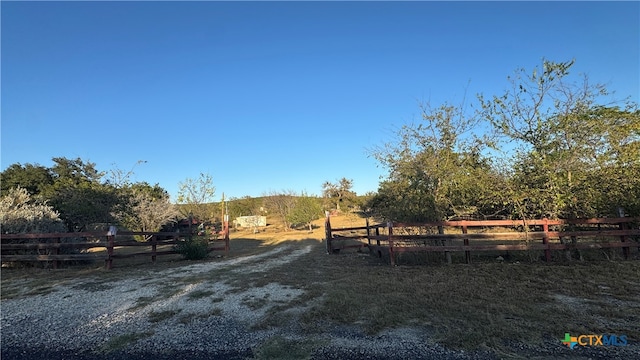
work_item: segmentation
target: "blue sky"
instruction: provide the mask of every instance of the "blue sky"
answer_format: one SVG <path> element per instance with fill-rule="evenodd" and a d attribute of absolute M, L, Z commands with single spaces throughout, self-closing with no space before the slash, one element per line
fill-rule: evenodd
<path fill-rule="evenodd" d="M 478 93 L 501 94 L 507 87 L 506 77 L 518 68 L 539 66 L 543 58 L 555 61 L 577 60 L 572 72 L 588 74 L 592 82 L 604 83 L 619 96 L 639 102 L 640 64 L 640 2 L 37 2 L 1 2 L 1 162 L 2 170 L 14 163 L 52 165 L 51 157 L 79 158 L 96 163 L 98 170 L 131 169 L 140 159 L 147 162 L 135 167 L 134 180 L 160 184 L 175 198 L 179 182 L 204 172 L 212 175 L 218 199 L 223 192 L 228 197 L 259 196 L 271 191 L 290 190 L 320 195 L 322 183 L 345 177 L 353 179 L 356 193 L 375 191 L 385 171 L 368 154 L 368 150 L 392 139 L 393 130 L 417 118 L 419 101 L 428 100 L 435 106 L 445 101 L 457 103 Z"/>

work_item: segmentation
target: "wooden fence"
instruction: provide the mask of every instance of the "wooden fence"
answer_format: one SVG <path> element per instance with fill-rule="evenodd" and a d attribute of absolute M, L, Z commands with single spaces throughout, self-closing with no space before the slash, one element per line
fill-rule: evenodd
<path fill-rule="evenodd" d="M 173 245 L 178 244 L 191 236 L 187 233 L 169 232 L 135 232 L 125 231 L 119 232 L 113 227 L 107 232 L 44 233 L 32 234 L 0 234 L 1 250 L 0 258 L 2 262 L 46 262 L 51 263 L 53 268 L 57 268 L 62 261 L 99 261 L 104 260 L 106 269 L 112 269 L 114 259 L 147 256 L 151 257 L 152 262 L 156 261 L 157 256 L 178 254 Z M 228 222 L 223 222 L 223 229 L 210 239 L 208 251 L 224 251 L 227 255 L 230 249 L 229 242 L 229 229 Z M 131 239 L 136 235 L 150 237 L 148 241 L 136 241 Z M 78 249 L 79 253 L 66 254 L 61 252 L 62 249 Z M 100 253 L 92 253 L 86 251 L 94 248 L 103 248 L 107 250 Z M 123 252 L 118 250 L 133 247 L 141 250 L 132 252 Z M 16 252 L 36 252 L 39 254 L 16 254 Z"/>
<path fill-rule="evenodd" d="M 381 257 L 388 257 L 391 264 L 395 266 L 397 254 L 407 252 L 444 252 L 447 261 L 451 263 L 451 252 L 464 252 L 465 263 L 471 263 L 471 252 L 520 251 L 542 251 L 547 262 L 551 260 L 551 251 L 564 251 L 566 257 L 571 259 L 571 250 L 621 248 L 624 259 L 629 258 L 631 248 L 640 247 L 638 240 L 640 236 L 640 218 L 606 218 L 563 220 L 496 220 L 474 221 L 470 220 L 421 223 L 392 223 L 370 225 L 367 220 L 366 226 L 332 229 L 328 215 L 325 224 L 328 253 L 338 253 L 340 249 L 369 247 L 370 252 Z"/>

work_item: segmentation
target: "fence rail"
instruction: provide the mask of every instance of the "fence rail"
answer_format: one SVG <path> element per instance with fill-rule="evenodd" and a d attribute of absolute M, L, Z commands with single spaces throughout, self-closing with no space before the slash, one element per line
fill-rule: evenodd
<path fill-rule="evenodd" d="M 551 262 L 551 251 L 565 251 L 565 255 L 570 258 L 569 251 L 583 249 L 596 249 L 621 248 L 625 258 L 629 257 L 631 248 L 640 246 L 637 239 L 640 237 L 639 218 L 626 217 L 622 218 L 562 219 L 510 220 L 470 220 L 421 223 L 393 223 L 369 225 L 368 219 L 365 226 L 332 229 L 328 215 L 325 222 L 326 230 L 327 253 L 336 253 L 345 248 L 359 248 L 368 247 L 371 253 L 376 254 L 380 257 L 388 257 L 391 264 L 395 266 L 397 254 L 405 252 L 444 252 L 448 262 L 452 262 L 450 252 L 465 252 L 465 263 L 471 263 L 471 252 L 506 251 L 525 251 L 530 250 L 543 251 L 545 260 Z M 505 244 L 487 244 L 488 241 L 517 242 Z M 469 232 L 479 228 L 481 231 Z"/>
<path fill-rule="evenodd" d="M 50 262 L 54 269 L 58 267 L 61 261 L 89 261 L 104 260 L 106 269 L 112 269 L 114 259 L 118 259 L 145 256 L 150 256 L 152 262 L 156 262 L 157 256 L 179 254 L 172 246 L 180 243 L 191 236 L 187 233 L 167 232 L 133 232 L 127 231 L 117 232 L 115 227 L 106 232 L 47 233 L 27 234 L 0 234 L 1 249 L 0 262 Z M 227 255 L 230 249 L 229 242 L 229 229 L 228 222 L 224 222 L 222 231 L 216 234 L 217 236 L 210 240 L 208 251 L 224 251 Z M 105 248 L 106 252 L 102 254 L 84 253 L 67 254 L 61 253 L 61 249 L 77 249 L 86 251 L 93 248 Z M 120 248 L 136 248 L 147 247 L 143 250 L 125 253 L 116 251 Z M 151 237 L 146 241 L 142 242 L 131 240 L 131 236 L 140 236 Z M 14 254 L 18 251 L 25 252 L 39 251 L 45 254 Z M 171 245 L 171 250 L 160 250 L 159 247 L 165 247 Z M 16 243 L 16 241 L 30 241 L 26 243 Z M 87 241 L 94 238 L 96 241 Z M 80 241 L 68 241 L 80 239 Z"/>

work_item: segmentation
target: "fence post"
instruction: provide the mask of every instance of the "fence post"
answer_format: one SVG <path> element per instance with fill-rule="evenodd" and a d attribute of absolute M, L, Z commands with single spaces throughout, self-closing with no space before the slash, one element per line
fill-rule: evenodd
<path fill-rule="evenodd" d="M 55 244 L 56 244 L 54 248 L 54 256 L 56 256 L 56 258 L 53 262 L 53 267 L 54 269 L 58 269 L 59 265 L 59 261 L 57 257 L 60 253 L 60 247 L 58 244 L 62 243 L 60 237 L 56 237 L 58 238 L 55 238 Z"/>
<path fill-rule="evenodd" d="M 325 211 L 325 217 L 326 215 L 325 222 L 325 230 L 326 244 L 326 248 L 327 254 L 332 254 L 331 236 L 332 236 L 331 232 L 330 217 L 330 213 L 329 211 Z"/>
<path fill-rule="evenodd" d="M 471 262 L 470 250 L 465 250 L 465 262 L 466 264 L 470 264 Z M 467 225 L 465 224 L 466 225 L 462 225 L 462 232 L 463 234 L 467 234 L 468 232 Z M 464 246 L 469 246 L 469 240 L 470 239 L 466 238 L 462 241 L 464 242 Z"/>
<path fill-rule="evenodd" d="M 369 223 L 369 219 L 367 217 L 366 220 L 366 225 L 367 241 L 370 249 L 371 244 L 370 233 Z"/>
<path fill-rule="evenodd" d="M 548 220 L 547 218 L 543 218 L 543 228 L 544 236 L 542 240 L 543 244 L 545 245 L 544 252 L 546 262 L 550 262 L 551 260 L 551 253 L 549 247 L 549 237 L 548 233 L 549 229 Z"/>
<path fill-rule="evenodd" d="M 389 250 L 390 262 L 391 266 L 395 266 L 395 256 L 393 248 L 393 241 L 392 237 L 393 233 L 393 226 L 392 222 L 388 222 L 387 224 L 388 228 L 388 236 Z"/>
<path fill-rule="evenodd" d="M 114 239 L 117 232 L 117 228 L 114 226 L 110 226 L 108 231 L 107 234 L 107 257 L 105 267 L 106 265 L 107 270 L 111 270 L 112 268 L 113 255 L 114 247 Z"/>
<path fill-rule="evenodd" d="M 449 251 L 445 251 L 445 255 L 447 263 L 450 264 L 452 263 L 451 253 Z M 444 235 L 444 228 L 442 225 L 438 225 L 438 234 L 442 235 L 443 233 Z M 441 240 L 441 244 L 444 246 L 446 246 L 446 240 Z"/>
<path fill-rule="evenodd" d="M 152 262 L 154 263 L 156 262 L 157 252 L 157 237 L 156 235 L 152 235 L 151 241 L 152 251 Z"/>
<path fill-rule="evenodd" d="M 630 252 L 630 248 L 629 246 L 626 246 L 622 247 L 624 259 L 626 260 L 629 258 Z M 627 223 L 625 223 L 621 222 L 619 225 L 620 230 L 627 230 Z M 620 238 L 623 243 L 627 241 L 627 236 L 625 235 L 621 235 Z"/>
<path fill-rule="evenodd" d="M 229 256 L 228 255 L 230 248 L 230 240 L 229 219 L 229 215 L 225 213 L 224 217 L 224 221 L 223 226 L 224 231 L 225 251 L 225 256 Z"/>

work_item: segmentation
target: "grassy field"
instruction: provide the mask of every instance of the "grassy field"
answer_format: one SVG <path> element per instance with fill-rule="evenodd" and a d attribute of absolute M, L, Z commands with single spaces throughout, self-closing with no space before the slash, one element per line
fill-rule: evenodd
<path fill-rule="evenodd" d="M 311 246 L 311 251 L 262 273 L 218 269 L 203 276 L 210 278 L 225 276 L 227 284 L 237 291 L 275 283 L 305 291 L 295 301 L 272 307 L 256 327 L 269 327 L 295 322 L 300 324 L 309 337 L 323 332 L 327 324 L 355 325 L 368 334 L 376 334 L 385 329 L 410 326 L 420 327 L 430 334 L 429 340 L 455 349 L 492 351 L 502 357 L 530 357 L 537 349 L 552 346 L 560 347 L 564 334 L 626 334 L 630 342 L 640 342 L 640 260 L 612 261 L 602 260 L 547 263 L 536 260 L 503 261 L 477 261 L 470 265 L 435 263 L 417 266 L 402 265 L 393 267 L 377 257 L 355 251 L 344 251 L 336 255 L 326 255 L 323 241 L 324 231 L 321 220 L 313 232 L 298 230 L 294 231 L 232 232 L 229 259 L 264 253 L 282 245 L 290 249 Z M 47 293 L 62 284 L 71 285 L 79 279 L 93 278 L 90 285 L 100 287 L 127 276 L 153 276 L 154 271 L 194 263 L 182 260 L 177 256 L 164 256 L 154 265 L 147 259 L 119 260 L 112 271 L 103 270 L 103 264 L 54 270 L 12 269 L 2 271 L 2 299 Z M 333 226 L 359 226 L 363 220 L 353 216 L 340 216 L 332 219 Z M 178 281 L 185 283 L 203 281 L 198 278 L 186 277 Z M 264 304 L 254 298 L 252 305 L 259 309 Z M 157 313 L 158 319 L 176 314 Z M 297 306 L 304 310 L 297 312 L 287 311 Z M 204 293 L 194 293 L 193 297 L 210 296 Z M 206 261 L 220 261 L 215 257 Z M 264 353 L 275 350 L 264 348 Z M 281 254 L 286 261 L 287 252 Z M 275 339 L 270 346 L 277 346 Z"/>

